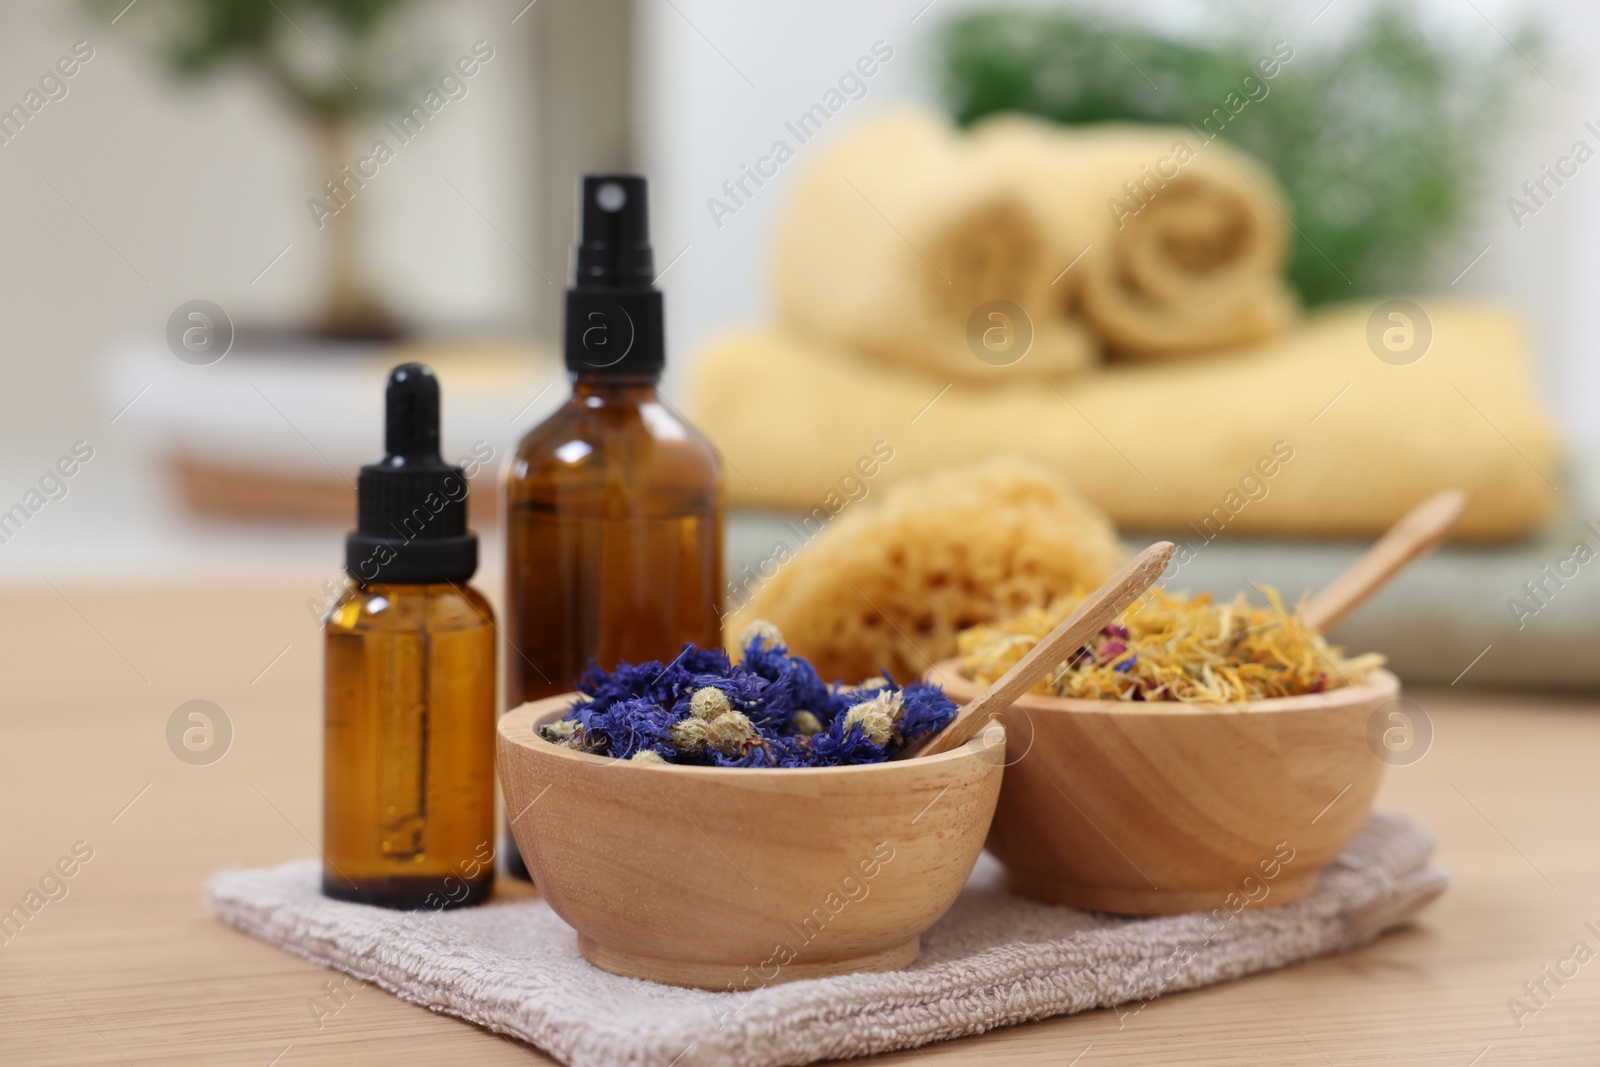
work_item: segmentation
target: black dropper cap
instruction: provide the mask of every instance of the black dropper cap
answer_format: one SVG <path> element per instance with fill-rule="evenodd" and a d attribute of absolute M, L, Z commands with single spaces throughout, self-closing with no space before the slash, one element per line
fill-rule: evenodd
<path fill-rule="evenodd" d="M 385 456 L 380 462 L 362 467 L 358 481 L 358 528 L 346 537 L 346 572 L 362 583 L 422 584 L 467 581 L 477 569 L 477 537 L 466 529 L 468 483 L 461 468 L 444 462 L 440 454 L 440 387 L 432 369 L 421 363 L 406 363 L 392 369 L 386 388 Z"/>
<path fill-rule="evenodd" d="M 647 180 L 637 175 L 586 175 L 581 182 L 581 234 L 576 256 L 575 282 L 566 295 L 565 360 L 569 370 L 585 374 L 658 375 L 665 364 L 662 296 L 654 286 L 653 254 L 649 239 Z"/>

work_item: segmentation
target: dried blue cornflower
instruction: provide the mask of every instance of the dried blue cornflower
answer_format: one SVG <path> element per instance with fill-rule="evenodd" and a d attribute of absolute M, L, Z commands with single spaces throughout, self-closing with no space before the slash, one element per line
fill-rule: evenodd
<path fill-rule="evenodd" d="M 860 723 L 845 724 L 842 715 L 833 721 L 824 732 L 810 739 L 811 766 L 846 765 L 881 762 L 888 758 L 889 752 L 888 747 L 873 742 Z"/>
<path fill-rule="evenodd" d="M 605 747 L 603 739 L 596 739 L 582 724 L 562 722 L 554 726 L 566 728 L 552 730 L 550 726 L 541 728 L 541 736 L 559 746 L 587 752 L 601 752 Z"/>
<path fill-rule="evenodd" d="M 900 731 L 907 744 L 942 729 L 952 720 L 958 708 L 938 686 L 924 683 L 914 683 L 901 690 L 903 708 L 900 720 Z"/>
<path fill-rule="evenodd" d="M 796 732 L 792 716 L 796 710 L 832 709 L 831 691 L 804 657 L 790 656 L 780 633 L 768 623 L 765 629 L 758 629 L 759 620 L 745 630 L 753 635 L 743 646 L 742 668 L 767 683 L 763 709 L 751 717 L 762 726 L 772 726 L 786 733 Z"/>
<path fill-rule="evenodd" d="M 899 720 L 903 710 L 902 693 L 886 690 L 880 692 L 873 698 L 859 702 L 848 709 L 842 723 L 844 729 L 858 724 L 863 732 L 875 745 L 888 746 L 898 733 Z"/>
<path fill-rule="evenodd" d="M 571 738 L 576 728 L 576 723 L 566 719 L 540 726 L 538 730 L 539 736 L 543 739 L 554 744 L 560 744 Z"/>
<path fill-rule="evenodd" d="M 806 709 L 799 709 L 794 714 L 792 720 L 799 734 L 806 736 L 814 735 L 821 732 L 824 727 L 819 718 L 812 712 Z"/>
<path fill-rule="evenodd" d="M 782 634 L 776 625 L 767 620 L 757 619 L 745 626 L 738 637 L 738 644 L 741 649 L 747 649 L 753 644 L 765 649 L 772 649 L 786 644 Z"/>
<path fill-rule="evenodd" d="M 585 750 L 622 759 L 629 759 L 638 751 L 648 748 L 660 751 L 672 748 L 671 731 L 677 717 L 647 697 L 625 699 L 607 706 L 585 705 L 577 707 L 566 718 L 578 721 L 592 741 Z"/>
<path fill-rule="evenodd" d="M 875 677 L 859 685 L 824 684 L 806 659 L 789 653 L 780 631 L 764 622 L 747 628 L 741 639 L 743 661 L 735 666 L 722 651 L 706 651 L 689 644 L 669 663 L 622 664 L 609 673 L 592 666 L 579 682 L 579 690 L 590 699 L 575 702 L 563 721 L 540 728 L 540 736 L 554 743 L 620 759 L 708 766 L 772 768 L 829 766 L 881 762 L 908 744 L 948 724 L 957 709 L 936 685 L 914 684 L 901 688 L 889 677 Z"/>
<path fill-rule="evenodd" d="M 731 665 L 725 652 L 718 650 L 701 650 L 690 644 L 686 644 L 671 662 L 649 661 L 637 665 L 623 663 L 611 672 L 602 671 L 594 663 L 579 680 L 578 691 L 591 698 L 594 704 L 605 707 L 627 699 L 648 699 L 664 707 L 670 707 L 690 692 L 730 674 Z"/>
<path fill-rule="evenodd" d="M 724 691 L 714 686 L 706 686 L 694 691 L 690 697 L 690 714 L 699 719 L 712 720 L 722 714 L 732 710 L 729 699 Z"/>

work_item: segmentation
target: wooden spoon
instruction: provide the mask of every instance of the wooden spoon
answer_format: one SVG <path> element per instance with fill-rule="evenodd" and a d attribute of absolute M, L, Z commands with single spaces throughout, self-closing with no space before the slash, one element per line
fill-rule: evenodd
<path fill-rule="evenodd" d="M 898 760 L 950 751 L 968 742 L 990 721 L 1114 619 L 1151 586 L 1168 567 L 1175 548 L 1171 541 L 1152 544 L 1123 566 L 1008 671 L 962 708 L 944 728 L 906 747 L 893 758 Z"/>
<path fill-rule="evenodd" d="M 1300 615 L 1301 623 L 1323 634 L 1367 600 L 1404 567 L 1442 542 L 1460 517 L 1467 504 L 1466 494 L 1459 490 L 1447 490 L 1436 494 L 1414 508 L 1399 520 L 1354 563 L 1313 597 Z"/>

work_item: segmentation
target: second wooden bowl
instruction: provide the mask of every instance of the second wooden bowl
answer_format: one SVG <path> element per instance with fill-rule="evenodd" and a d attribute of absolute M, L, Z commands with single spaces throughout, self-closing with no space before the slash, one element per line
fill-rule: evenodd
<path fill-rule="evenodd" d="M 918 955 L 920 936 L 953 904 L 981 851 L 1000 789 L 1005 742 L 996 729 L 954 751 L 933 757 L 861 766 L 807 769 L 749 769 L 641 764 L 582 753 L 538 739 L 536 726 L 562 717 L 576 693 L 524 705 L 499 719 L 499 772 L 514 836 L 538 886 L 559 916 L 577 930 L 581 954 L 597 966 L 617 974 L 709 989 L 750 991 L 779 981 L 907 967 Z"/>
<path fill-rule="evenodd" d="M 1030 897 L 1087 909 L 1134 915 L 1185 913 L 1241 903 L 1290 903 L 1313 889 L 1318 873 L 1348 845 L 1367 817 L 1385 765 L 1367 745 L 1367 722 L 1375 708 L 1398 697 L 1398 680 L 1387 671 L 1377 671 L 1360 684 L 1316 694 L 1222 706 L 1063 699 L 1027 694 L 1005 712 L 1008 768 L 986 847 L 1004 863 L 1012 888 Z M 928 672 L 958 704 L 980 692 L 953 658 Z"/>

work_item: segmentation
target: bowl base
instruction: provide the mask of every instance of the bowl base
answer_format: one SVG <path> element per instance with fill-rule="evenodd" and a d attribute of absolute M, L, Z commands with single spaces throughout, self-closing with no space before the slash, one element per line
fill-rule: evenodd
<path fill-rule="evenodd" d="M 752 992 L 761 987 L 790 981 L 863 972 L 883 972 L 903 969 L 915 961 L 920 950 L 920 937 L 863 955 L 824 961 L 795 961 L 777 968 L 777 974 L 771 977 L 764 975 L 760 961 L 738 965 L 658 958 L 620 950 L 599 944 L 580 933 L 578 946 L 583 957 L 597 967 L 610 973 L 672 985 L 699 988 L 720 992 L 747 990 Z"/>
<path fill-rule="evenodd" d="M 1106 886 L 1085 885 L 1051 880 L 1036 880 L 1008 872 L 1010 888 L 1016 892 L 1035 899 L 1080 909 L 1125 915 L 1170 915 L 1212 911 L 1218 908 L 1228 908 L 1227 900 L 1232 893 L 1248 901 L 1247 890 L 1239 884 L 1208 888 L 1163 889 L 1146 887 Z M 1299 901 L 1315 887 L 1319 871 L 1297 872 L 1291 877 L 1287 871 L 1271 881 L 1259 880 L 1269 890 L 1266 896 L 1249 902 L 1246 907 L 1274 906 Z"/>

